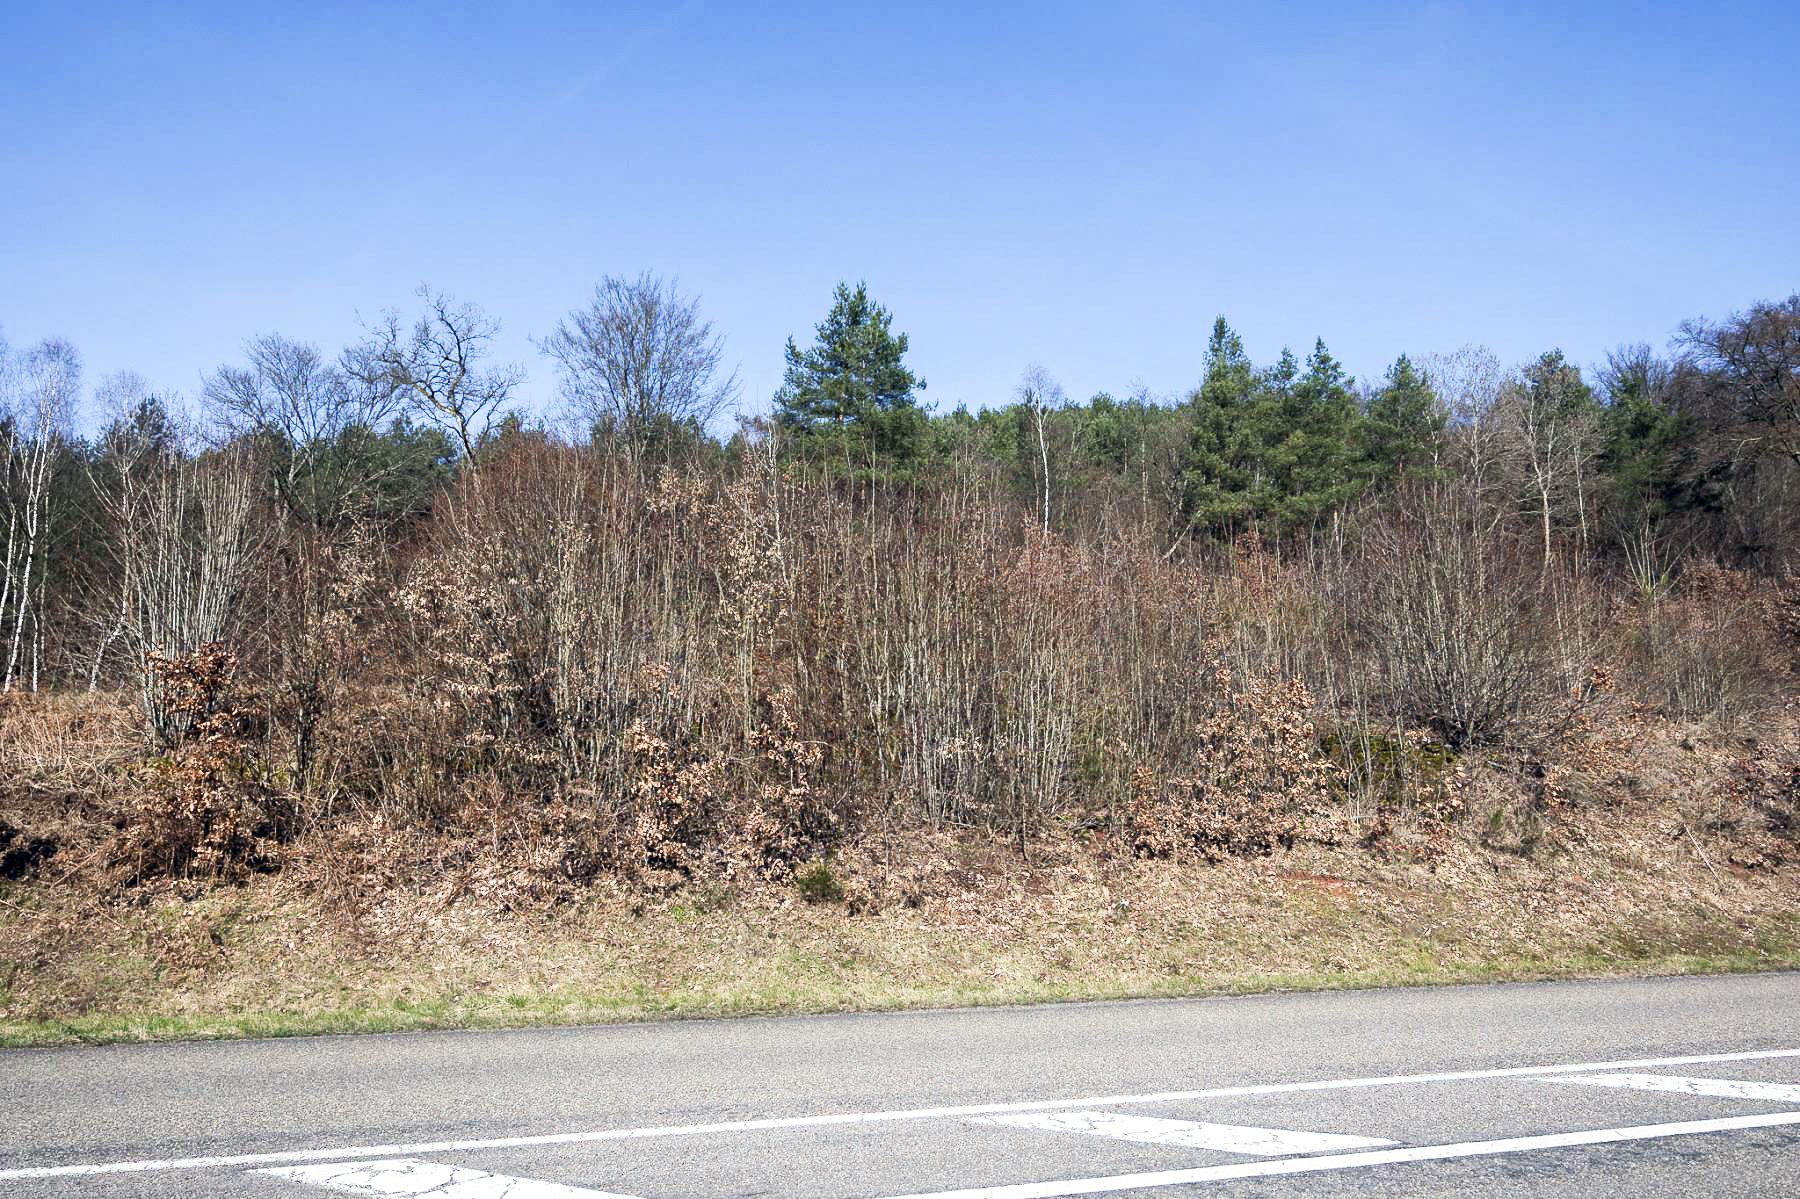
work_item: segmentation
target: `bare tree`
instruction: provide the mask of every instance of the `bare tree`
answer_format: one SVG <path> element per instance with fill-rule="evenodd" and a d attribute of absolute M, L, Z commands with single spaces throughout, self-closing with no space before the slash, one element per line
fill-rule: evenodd
<path fill-rule="evenodd" d="M 303 794 L 312 784 L 316 742 L 345 665 L 337 619 L 352 584 L 345 566 L 357 562 L 384 498 L 383 486 L 407 469 L 409 459 L 380 444 L 381 426 L 401 403 L 416 402 L 415 378 L 440 396 L 457 388 L 429 372 L 424 353 L 400 337 L 397 324 L 390 321 L 387 338 L 351 350 L 334 363 L 313 347 L 270 334 L 249 344 L 249 368 L 223 368 L 208 380 L 207 401 L 236 437 L 233 448 L 251 443 L 265 448 L 269 473 L 291 519 L 268 532 L 283 569 L 271 574 L 265 635 L 269 647 L 275 712 L 294 735 L 294 787 Z M 227 495 L 217 490 L 228 480 L 209 477 L 188 503 L 203 528 L 219 528 L 205 552 L 235 565 L 241 558 Z M 167 486 L 200 487 L 177 475 L 165 480 Z M 151 530 L 166 541 L 170 532 Z M 218 612 L 216 597 L 207 601 Z"/>
<path fill-rule="evenodd" d="M 608 276 L 596 287 L 592 304 L 571 313 L 538 348 L 558 364 L 561 393 L 572 416 L 590 431 L 617 437 L 635 458 L 659 432 L 686 425 L 701 430 L 733 403 L 738 391 L 736 374 L 721 374 L 723 340 L 699 314 L 698 300 L 681 297 L 674 283 L 647 271 L 632 281 Z"/>
<path fill-rule="evenodd" d="M 1668 403 L 1676 381 L 1676 365 L 1658 356 L 1647 343 L 1618 346 L 1608 353 L 1606 363 L 1596 369 L 1595 378 L 1600 390 L 1609 397 L 1609 403 L 1616 403 L 1624 396 L 1638 396 L 1661 405 Z"/>
<path fill-rule="evenodd" d="M 1461 510 L 1475 497 L 1452 485 L 1438 484 L 1401 497 L 1382 520 L 1371 523 L 1349 591 L 1346 618 L 1359 628 L 1373 660 L 1365 667 L 1393 706 L 1392 717 L 1432 728 L 1453 747 L 1484 743 L 1532 744 L 1566 731 L 1570 698 L 1590 674 L 1596 654 L 1591 633 L 1598 620 L 1582 590 L 1579 574 L 1546 568 L 1533 561 L 1535 548 L 1522 529 L 1493 524 Z"/>
<path fill-rule="evenodd" d="M 109 555 L 96 583 L 107 589 L 95 602 L 96 642 L 88 673 L 88 691 L 96 690 L 108 657 L 129 628 L 131 595 L 128 565 L 122 556 L 121 530 L 111 521 L 123 492 L 140 484 L 142 474 L 173 439 L 175 431 L 166 402 L 152 394 L 144 378 L 127 369 L 104 377 L 95 389 L 95 405 L 106 423 L 85 463 L 87 478 L 99 519 L 96 539 L 101 554 Z"/>
<path fill-rule="evenodd" d="M 222 366 L 205 380 L 204 399 L 230 434 L 262 441 L 278 496 L 291 514 L 318 525 L 330 525 L 348 515 L 373 480 L 360 475 L 354 462 L 344 461 L 345 437 L 374 434 L 395 407 L 392 391 L 361 379 L 324 357 L 317 347 L 271 333 L 248 342 L 246 367 Z M 326 470 L 326 458 L 338 458 Z"/>
<path fill-rule="evenodd" d="M 1507 378 L 1497 357 L 1484 346 L 1464 346 L 1449 354 L 1432 354 L 1421 360 L 1421 368 L 1444 407 L 1449 452 L 1456 470 L 1484 503 L 1470 507 L 1466 514 L 1474 522 L 1490 524 L 1504 516 L 1507 508 L 1490 502 L 1509 491 L 1514 473 L 1500 411 Z"/>
<path fill-rule="evenodd" d="M 1498 358 L 1486 347 L 1470 345 L 1448 354 L 1431 354 L 1421 360 L 1420 367 L 1444 407 L 1445 422 L 1462 472 L 1472 479 L 1478 493 L 1485 491 L 1497 455 L 1495 414 L 1505 377 Z"/>
<path fill-rule="evenodd" d="M 156 659 L 173 659 L 225 638 L 255 550 L 257 477 L 249 445 L 240 438 L 216 450 L 191 452 L 178 432 L 152 437 L 140 425 L 111 431 L 131 466 L 102 497 L 119 543 L 123 634 L 136 664 L 144 713 L 151 732 L 165 745 L 175 744 L 192 718 L 165 705 L 152 663 Z"/>
<path fill-rule="evenodd" d="M 476 447 L 490 430 L 495 416 L 524 378 L 523 369 L 515 365 L 485 368 L 478 364 L 490 355 L 500 324 L 472 305 L 458 305 L 448 296 L 422 285 L 416 294 L 425 301 L 426 313 L 410 327 L 403 329 L 397 314 L 389 313 L 369 341 L 347 353 L 345 361 L 349 373 L 375 389 L 380 396 L 398 402 L 425 419 L 454 433 L 466 461 L 473 465 Z"/>
<path fill-rule="evenodd" d="M 51 337 L 24 355 L 15 368 L 4 368 L 6 381 L 0 393 L 0 502 L 5 504 L 5 541 L 0 563 L 0 618 L 9 623 L 0 688 L 9 691 L 19 682 L 25 659 L 29 660 L 30 687 L 36 691 L 39 682 L 46 586 L 47 526 L 51 472 L 79 393 L 81 363 L 75 348 L 65 340 Z"/>
<path fill-rule="evenodd" d="M 1066 399 L 1063 389 L 1042 365 L 1032 364 L 1025 371 L 1015 390 L 1019 403 L 1027 410 L 1037 440 L 1041 473 L 1041 511 L 1042 531 L 1047 534 L 1050 528 L 1051 500 L 1051 482 L 1047 447 L 1046 424 L 1047 411 L 1052 404 L 1060 405 Z"/>
<path fill-rule="evenodd" d="M 1525 367 L 1503 390 L 1501 410 L 1504 434 L 1512 443 L 1516 458 L 1523 467 L 1524 481 L 1540 520 L 1544 566 L 1550 565 L 1553 520 L 1558 511 L 1573 507 L 1584 549 L 1588 531 L 1587 496 L 1592 465 L 1599 452 L 1599 410 L 1578 369 L 1566 362 L 1559 351 L 1552 351 Z"/>

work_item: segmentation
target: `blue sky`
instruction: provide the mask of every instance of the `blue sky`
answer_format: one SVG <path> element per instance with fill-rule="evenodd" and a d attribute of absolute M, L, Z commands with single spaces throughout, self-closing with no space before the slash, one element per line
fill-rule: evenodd
<path fill-rule="evenodd" d="M 767 410 L 789 334 L 807 342 L 838 281 L 863 279 L 912 340 L 908 358 L 937 408 L 1005 402 L 1026 365 L 1041 362 L 1075 398 L 1142 385 L 1170 397 L 1196 382 L 1212 317 L 1225 313 L 1260 363 L 1321 337 L 1357 376 L 1378 376 L 1393 359 L 1482 342 L 1513 362 L 1555 346 L 1588 365 L 1622 342 L 1664 342 L 1684 317 L 1722 314 L 1800 290 L 1800 5 L 1788 4 L 805 4 L 33 4 L 7 5 L 0 107 L 0 328 L 15 347 L 58 333 L 81 348 L 90 380 L 124 367 L 189 395 L 251 337 L 274 330 L 336 350 L 389 307 L 408 314 L 424 281 L 502 320 L 501 356 L 526 366 L 525 405 L 550 405 L 555 378 L 532 346 L 605 275 L 673 274 L 724 336 L 749 411 Z"/>

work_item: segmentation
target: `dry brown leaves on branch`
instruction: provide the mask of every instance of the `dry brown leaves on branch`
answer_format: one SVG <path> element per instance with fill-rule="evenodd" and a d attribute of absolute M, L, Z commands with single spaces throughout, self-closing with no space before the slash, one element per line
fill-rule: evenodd
<path fill-rule="evenodd" d="M 173 659 L 153 654 L 150 663 L 161 691 L 161 702 L 185 731 L 157 767 L 150 786 L 135 794 L 111 852 L 113 868 L 126 883 L 157 876 L 227 879 L 270 864 L 274 851 L 268 795 L 254 768 L 262 714 L 231 693 L 238 659 L 222 645 L 214 642 Z"/>
<path fill-rule="evenodd" d="M 1134 849 L 1141 856 L 1183 859 L 1196 854 L 1213 863 L 1229 857 L 1264 855 L 1293 845 L 1317 820 L 1330 820 L 1331 799 L 1344 785 L 1342 769 L 1321 754 L 1311 715 L 1314 703 L 1304 683 L 1254 680 L 1239 688 L 1222 665 L 1214 673 L 1220 699 L 1212 714 L 1196 730 L 1199 747 L 1192 774 L 1159 781 L 1141 766 L 1134 774 L 1131 822 Z"/>

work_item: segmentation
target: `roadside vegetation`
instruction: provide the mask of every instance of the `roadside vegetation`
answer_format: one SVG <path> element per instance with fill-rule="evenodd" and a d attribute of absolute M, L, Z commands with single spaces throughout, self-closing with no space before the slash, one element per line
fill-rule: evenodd
<path fill-rule="evenodd" d="M 1668 357 L 1637 346 L 1585 374 L 1555 351 L 1510 369 L 1480 350 L 1397 361 L 1381 381 L 1357 385 L 1322 345 L 1259 367 L 1223 318 L 1196 357 L 1201 383 L 1185 397 L 1070 400 L 1036 367 L 1005 405 L 931 414 L 891 317 L 859 287 L 840 286 L 811 346 L 793 344 L 773 412 L 719 441 L 707 429 L 738 397 L 696 303 L 648 276 L 608 281 L 543 344 L 567 408 L 557 429 L 508 412 L 522 370 L 485 361 L 492 320 L 427 290 L 415 324 L 392 316 L 336 358 L 271 334 L 213 373 L 193 412 L 121 375 L 95 388 L 99 433 L 75 437 L 80 359 L 66 342 L 0 354 L 0 1038 L 12 1041 L 483 1024 L 1800 964 L 1800 296 L 1680 330 Z"/>

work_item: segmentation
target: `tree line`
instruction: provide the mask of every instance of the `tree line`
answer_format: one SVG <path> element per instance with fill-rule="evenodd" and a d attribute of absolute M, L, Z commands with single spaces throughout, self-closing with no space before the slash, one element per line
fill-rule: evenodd
<path fill-rule="evenodd" d="M 1555 349 L 1511 368 L 1478 347 L 1415 359 L 1401 354 L 1379 381 L 1354 381 L 1320 339 L 1303 361 L 1288 349 L 1259 366 L 1222 316 L 1200 352 L 1200 383 L 1183 397 L 1098 395 L 1073 403 L 1043 367 L 1027 367 L 1009 403 L 932 414 L 920 401 L 926 384 L 905 362 L 909 340 L 862 284 L 840 284 L 811 345 L 786 344 L 786 377 L 766 417 L 746 418 L 723 440 L 713 431 L 742 396 L 723 364 L 724 341 L 672 283 L 651 274 L 608 279 L 539 346 L 557 370 L 563 416 L 579 441 L 646 466 L 738 463 L 761 451 L 822 477 L 937 488 L 959 472 L 986 471 L 1049 532 L 1127 521 L 1162 530 L 1169 552 L 1254 531 L 1271 544 L 1318 534 L 1364 498 L 1398 486 L 1456 480 L 1498 510 L 1531 517 L 1545 562 L 1563 545 L 1655 569 L 1700 545 L 1736 564 L 1776 567 L 1800 540 L 1800 294 L 1717 320 L 1684 323 L 1664 356 L 1644 344 L 1618 349 L 1589 376 Z M 59 337 L 15 353 L 0 342 L 0 492 L 6 523 L 0 598 L 0 688 L 96 681 L 116 648 L 175 650 L 223 630 L 203 620 L 191 636 L 141 635 L 126 641 L 133 601 L 106 593 L 122 577 L 146 471 L 203 469 L 210 458 L 254 460 L 259 479 L 237 502 L 317 537 L 369 522 L 391 531 L 421 518 L 458 473 L 473 471 L 507 439 L 551 436 L 510 406 L 524 370 L 488 361 L 498 324 L 478 309 L 422 288 L 423 313 L 410 325 L 391 314 L 337 357 L 274 333 L 247 342 L 243 360 L 208 373 L 197 416 L 128 372 L 102 380 L 92 396 L 106 423 L 91 439 L 72 434 L 82 399 L 80 354 Z"/>
<path fill-rule="evenodd" d="M 152 748 L 179 766 L 134 800 L 137 853 L 173 870 L 233 859 L 335 813 L 376 813 L 452 826 L 474 806 L 528 797 L 575 872 L 621 861 L 677 874 L 730 841 L 739 860 L 795 862 L 884 813 L 1030 833 L 1060 819 L 1156 846 L 1261 844 L 1234 796 L 1390 787 L 1415 742 L 1455 755 L 1485 747 L 1549 761 L 1621 671 L 1636 701 L 1675 719 L 1735 719 L 1791 685 L 1800 635 L 1800 296 L 1681 326 L 1667 354 L 1625 347 L 1590 374 L 1554 350 L 1510 368 L 1482 349 L 1396 359 L 1379 381 L 1354 381 L 1322 342 L 1259 365 L 1223 316 L 1196 350 L 1199 384 L 1184 396 L 1070 399 L 1042 367 L 1027 367 L 1007 404 L 932 413 L 894 318 L 859 285 L 840 284 L 810 343 L 791 341 L 771 411 L 714 434 L 741 391 L 696 300 L 647 274 L 606 280 L 538 346 L 559 375 L 561 432 L 513 410 L 522 368 L 493 361 L 494 319 L 426 288 L 415 319 L 387 316 L 337 355 L 270 333 L 209 374 L 195 412 L 124 373 L 96 386 L 100 432 L 76 436 L 80 356 L 61 339 L 0 353 L 0 689 L 131 694 Z"/>

